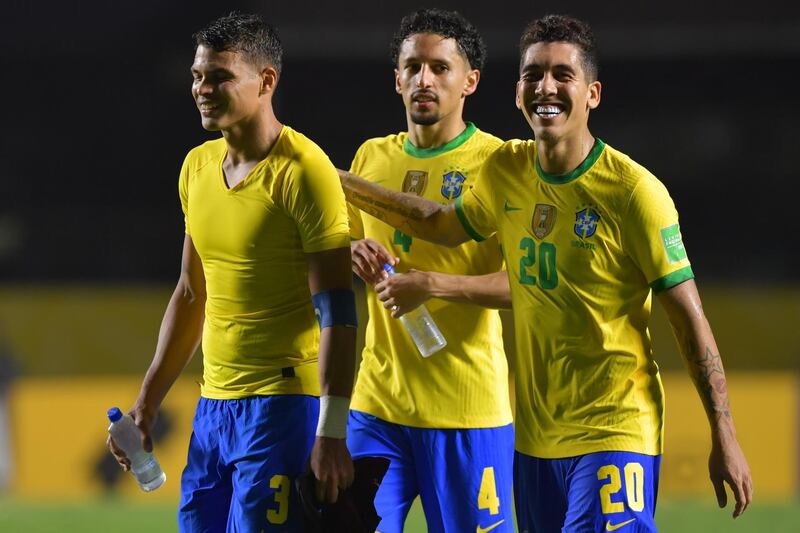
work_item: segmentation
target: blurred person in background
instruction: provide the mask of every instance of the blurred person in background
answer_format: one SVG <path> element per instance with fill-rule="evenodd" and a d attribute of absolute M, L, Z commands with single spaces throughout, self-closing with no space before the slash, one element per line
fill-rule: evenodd
<path fill-rule="evenodd" d="M 181 478 L 180 531 L 301 531 L 301 513 L 292 484 L 310 462 L 319 502 L 333 502 L 353 478 L 353 465 L 344 441 L 355 362 L 355 302 L 351 287 L 349 235 L 345 200 L 334 168 L 324 153 L 309 139 L 277 120 L 271 103 L 281 70 L 282 48 L 276 32 L 258 16 L 234 13 L 214 21 L 195 34 L 192 92 L 205 130 L 222 132 L 222 136 L 189 151 L 180 173 L 179 192 L 186 223 L 181 273 L 162 323 L 155 355 L 130 414 L 141 431 L 144 448 L 152 449 L 151 430 L 164 397 L 201 342 L 203 350 L 203 382 L 189 446 L 188 463 Z M 122 466 L 129 468 L 127 457 L 109 440 L 108 445 Z"/>
<path fill-rule="evenodd" d="M 469 531 L 486 527 L 498 532 L 512 532 L 513 427 L 508 388 L 508 374 L 498 307 L 509 307 L 508 282 L 497 238 L 449 249 L 416 239 L 354 208 L 350 210 L 353 270 L 371 286 L 367 294 L 369 317 L 362 360 L 354 393 L 348 430 L 348 444 L 354 458 L 379 455 L 392 461 L 375 499 L 381 533 L 401 533 L 412 502 L 419 495 L 430 532 Z M 407 132 L 367 140 L 357 151 L 350 171 L 391 188 L 450 204 L 471 186 L 482 163 L 502 142 L 462 118 L 465 100 L 476 91 L 487 51 L 477 29 L 459 13 L 426 8 L 404 17 L 392 41 L 391 56 L 395 66 L 395 91 L 401 95 L 406 110 Z M 448 343 L 443 349 L 423 359 L 398 317 L 433 296 L 438 299 L 429 303 L 432 314 Z M 395 254 L 400 255 L 399 270 L 406 272 L 388 278 L 382 264 L 396 264 Z"/>
<path fill-rule="evenodd" d="M 721 358 L 700 301 L 678 223 L 678 214 L 664 185 L 640 165 L 591 134 L 588 127 L 589 112 L 599 106 L 601 93 L 594 38 L 588 24 L 565 16 L 551 15 L 532 22 L 522 34 L 517 103 L 537 140 L 509 141 L 489 156 L 476 183 L 452 207 L 384 189 L 345 172 L 339 172 L 350 202 L 408 234 L 453 246 L 472 238 L 479 241 L 497 234 L 507 259 L 516 335 L 516 450 L 514 482 L 518 526 L 521 531 L 655 531 L 654 514 L 663 441 L 664 399 L 658 367 L 654 360 L 648 328 L 652 293 L 656 294 L 670 321 L 689 372 L 706 411 L 711 430 L 710 476 L 720 507 L 727 505 L 726 483 L 737 501 L 732 516 L 740 516 L 751 502 L 753 491 L 749 467 L 736 437 Z"/>
<path fill-rule="evenodd" d="M 9 487 L 13 471 L 13 457 L 11 440 L 10 399 L 10 389 L 18 374 L 18 364 L 10 350 L 2 339 L 2 331 L 0 331 L 0 493 Z"/>

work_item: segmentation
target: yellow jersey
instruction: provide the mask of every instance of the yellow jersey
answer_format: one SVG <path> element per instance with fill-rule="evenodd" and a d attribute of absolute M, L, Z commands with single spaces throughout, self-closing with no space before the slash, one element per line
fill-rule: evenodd
<path fill-rule="evenodd" d="M 557 176 L 545 173 L 537 161 L 535 141 L 509 140 L 486 160 L 478 182 L 456 203 L 456 212 L 467 232 L 477 241 L 497 234 L 506 254 L 516 332 L 516 447 L 521 453 L 542 458 L 561 458 L 601 451 L 626 451 L 654 455 L 662 453 L 664 401 L 658 366 L 654 360 L 648 327 L 652 291 L 659 292 L 693 277 L 679 228 L 677 211 L 665 187 L 644 168 L 598 139 L 585 161 L 571 173 Z"/>
<path fill-rule="evenodd" d="M 507 364 L 502 344 L 502 328 L 498 312 L 472 304 L 455 303 L 431 298 L 425 304 L 447 341 L 447 347 L 427 358 L 421 356 L 403 325 L 383 307 L 372 287 L 367 286 L 368 317 L 364 350 L 351 407 L 390 422 L 415 427 L 438 428 L 465 428 L 498 427 L 512 422 L 508 390 Z M 351 168 L 352 172 L 384 187 L 412 193 L 442 203 L 450 203 L 460 196 L 474 180 L 480 165 L 502 142 L 469 123 L 464 132 L 445 145 L 431 149 L 417 149 L 404 133 L 368 140 L 358 150 Z M 350 206 L 351 237 L 358 239 L 366 237 L 377 241 L 401 260 L 395 269 L 400 273 L 413 269 L 459 274 L 485 274 L 502 270 L 503 263 L 498 243 L 494 238 L 482 243 L 470 243 L 451 249 L 413 238 Z"/>
<path fill-rule="evenodd" d="M 228 187 L 221 167 L 228 148 L 223 138 L 207 142 L 189 152 L 183 164 L 179 181 L 179 193 L 184 214 L 186 234 L 190 235 L 202 262 L 207 292 L 202 342 L 204 383 L 201 392 L 204 397 L 215 399 L 240 398 L 253 395 L 291 394 L 319 394 L 317 367 L 319 329 L 310 299 L 306 253 L 349 246 L 346 203 L 335 168 L 319 147 L 300 133 L 284 126 L 269 154 L 236 187 Z M 293 366 L 292 372 L 281 370 Z"/>

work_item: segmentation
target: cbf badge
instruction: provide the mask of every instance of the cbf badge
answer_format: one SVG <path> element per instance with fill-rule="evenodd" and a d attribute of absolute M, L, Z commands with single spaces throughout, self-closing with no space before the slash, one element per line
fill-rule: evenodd
<path fill-rule="evenodd" d="M 451 200 L 457 198 L 461 195 L 463 188 L 463 184 L 466 178 L 461 172 L 454 170 L 443 174 L 443 181 L 441 189 L 441 193 L 446 199 Z"/>
<path fill-rule="evenodd" d="M 591 206 L 587 206 L 576 213 L 576 223 L 574 226 L 574 231 L 576 235 L 582 239 L 588 238 L 595 234 L 600 217 L 600 215 L 595 208 Z"/>
<path fill-rule="evenodd" d="M 402 191 L 422 196 L 427 185 L 428 175 L 427 171 L 409 170 L 406 174 L 402 186 Z"/>
<path fill-rule="evenodd" d="M 555 206 L 547 204 L 536 204 L 531 221 L 531 226 L 534 236 L 538 239 L 542 239 L 548 235 L 552 230 L 555 223 L 557 211 Z"/>

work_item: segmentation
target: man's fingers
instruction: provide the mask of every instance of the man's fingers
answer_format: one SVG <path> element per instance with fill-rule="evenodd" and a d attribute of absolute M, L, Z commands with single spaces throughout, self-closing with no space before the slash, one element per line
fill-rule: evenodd
<path fill-rule="evenodd" d="M 736 518 L 742 514 L 748 506 L 749 500 L 745 486 L 747 485 L 747 480 L 741 480 L 738 482 L 734 482 L 728 481 L 734 496 L 736 503 L 733 513 L 733 518 Z"/>
<path fill-rule="evenodd" d="M 712 482 L 716 495 L 718 504 L 720 508 L 724 508 L 727 504 L 727 496 L 722 479 L 716 478 L 712 478 Z"/>

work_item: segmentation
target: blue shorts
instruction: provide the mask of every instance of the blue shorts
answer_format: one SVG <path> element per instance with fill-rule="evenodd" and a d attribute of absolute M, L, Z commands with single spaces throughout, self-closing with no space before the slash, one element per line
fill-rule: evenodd
<path fill-rule="evenodd" d="M 433 429 L 412 427 L 390 423 L 359 411 L 351 411 L 348 426 L 348 446 L 353 458 L 365 456 L 377 456 L 389 458 L 391 463 L 375 498 L 375 507 L 382 519 L 377 529 L 382 533 L 402 533 L 405 520 L 414 499 L 419 494 L 425 514 L 429 533 L 489 531 L 493 533 L 514 532 L 512 503 L 513 449 L 514 436 L 512 424 L 496 428 L 474 429 Z"/>
<path fill-rule="evenodd" d="M 654 517 L 660 469 L 661 457 L 628 452 L 601 452 L 563 459 L 540 459 L 516 452 L 514 464 L 514 490 L 519 531 L 523 533 L 586 533 L 616 531 L 621 533 L 656 532 Z"/>
<path fill-rule="evenodd" d="M 303 395 L 279 395 L 230 400 L 199 399 L 189 446 L 187 465 L 181 478 L 181 495 L 178 519 L 180 531 L 186 533 L 252 532 L 257 533 L 296 532 L 302 528 L 302 510 L 293 487 L 294 479 L 303 473 L 314 443 L 319 409 L 319 398 Z"/>

